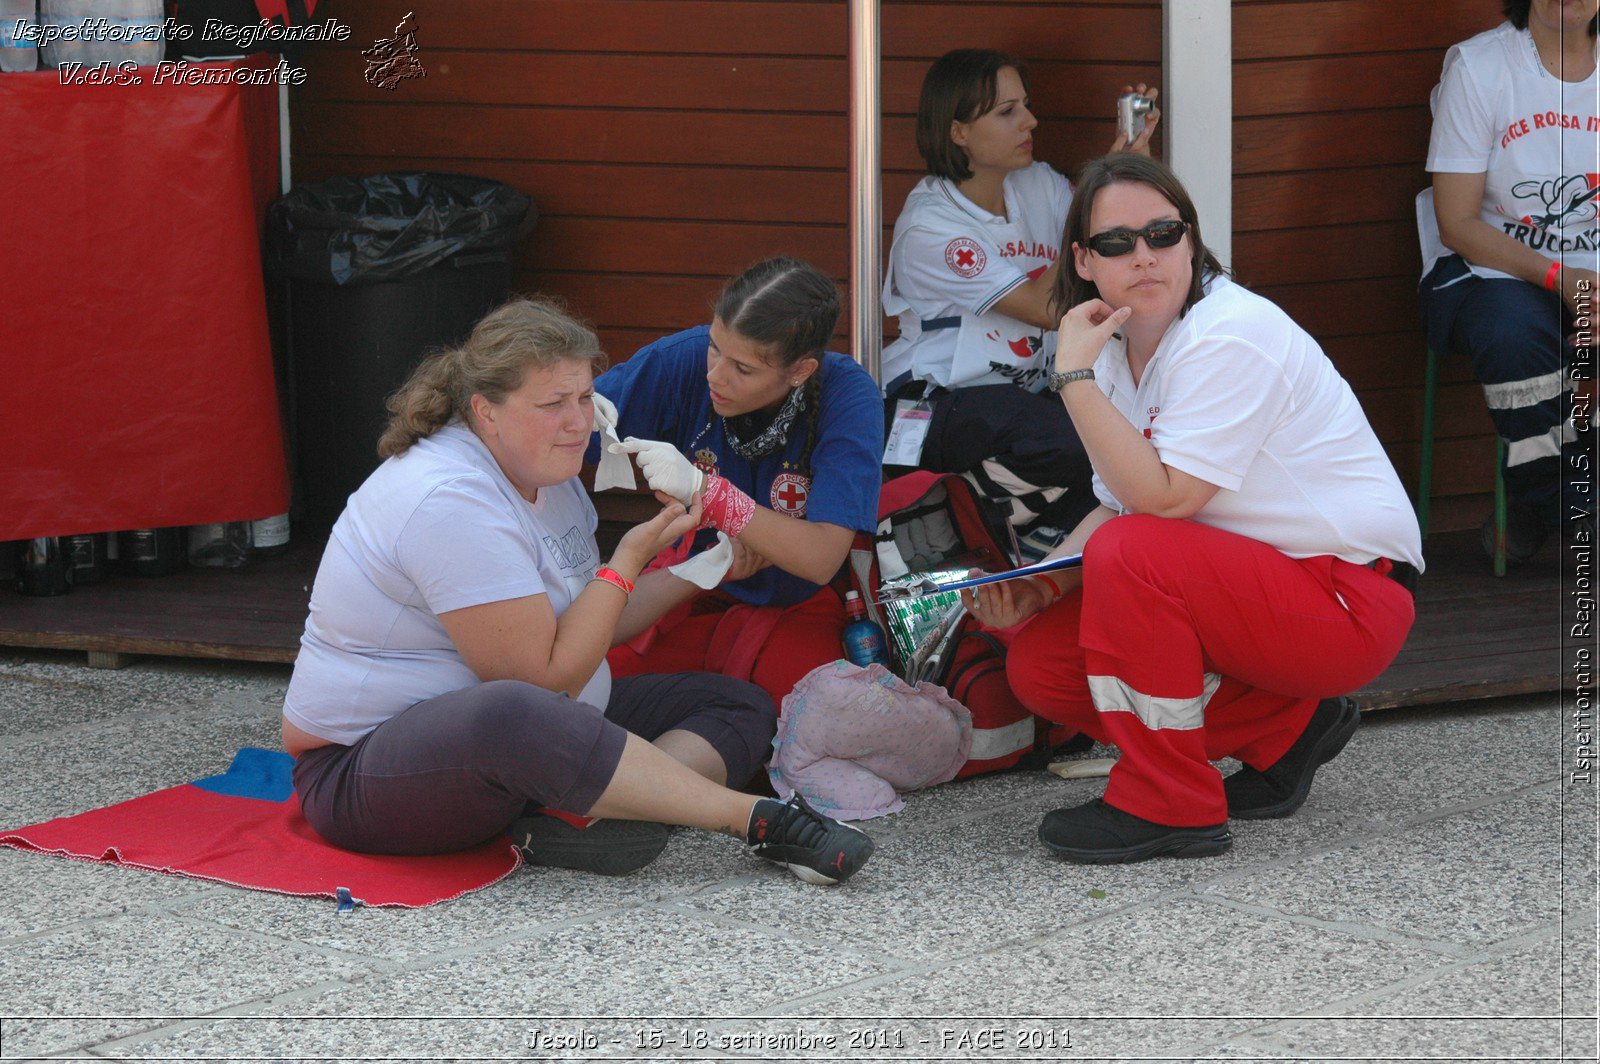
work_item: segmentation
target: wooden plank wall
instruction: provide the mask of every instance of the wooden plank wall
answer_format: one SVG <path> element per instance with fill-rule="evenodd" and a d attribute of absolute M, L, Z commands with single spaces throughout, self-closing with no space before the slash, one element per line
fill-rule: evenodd
<path fill-rule="evenodd" d="M 349 45 L 310 48 L 308 84 L 292 95 L 295 180 L 406 167 L 467 171 L 503 180 L 534 197 L 542 219 L 518 259 L 517 288 L 559 294 L 598 326 L 607 349 L 618 361 L 657 335 L 703 321 L 722 279 L 762 256 L 784 252 L 812 260 L 843 282 L 848 277 L 848 26 L 845 0 L 386 0 L 358 5 L 332 2 L 328 11 L 354 28 Z M 1426 183 L 1427 99 L 1447 46 L 1499 21 L 1498 0 L 1235 0 L 1235 263 L 1242 279 L 1279 302 L 1316 335 L 1353 384 L 1406 480 L 1414 484 L 1418 449 L 1423 348 L 1414 294 L 1419 265 L 1411 197 Z M 921 170 L 911 131 L 919 84 L 932 57 L 958 46 L 996 47 L 1031 60 L 1040 156 L 1068 173 L 1110 143 L 1114 94 L 1125 81 L 1160 82 L 1161 0 L 971 0 L 957 3 L 884 1 L 884 211 L 890 225 Z M 1482 402 L 1463 365 L 1451 363 L 1441 395 L 1435 480 L 1437 528 L 1475 524 L 1492 477 L 1492 440 Z M 365 83 L 359 48 L 382 36 L 413 9 L 426 76 L 386 92 Z"/>
<path fill-rule="evenodd" d="M 517 288 L 558 294 L 598 325 L 607 350 L 619 360 L 658 335 L 704 321 L 722 280 L 759 258 L 783 252 L 811 260 L 842 281 L 848 279 L 848 9 L 845 2 L 701 0 L 397 0 L 357 5 L 333 1 L 328 12 L 354 28 L 349 45 L 310 48 L 308 83 L 291 98 L 295 181 L 405 167 L 459 170 L 502 180 L 534 197 L 542 216 L 518 263 Z M 929 61 L 959 46 L 996 47 L 1033 60 L 1041 155 L 1066 172 L 1110 144 L 1115 94 L 1125 80 L 1159 81 L 1161 0 L 889 3 L 883 4 L 884 210 L 889 226 L 922 169 L 911 132 L 918 90 Z M 359 47 L 386 36 L 407 10 L 414 10 L 425 77 L 386 92 L 364 83 Z"/>
<path fill-rule="evenodd" d="M 1501 22 L 1499 0 L 1234 0 L 1234 265 L 1241 279 L 1278 303 L 1315 335 L 1353 386 L 1407 484 L 1414 487 L 1419 453 L 1422 384 L 1425 352 L 1415 292 L 1421 266 L 1415 226 L 1414 195 L 1429 182 L 1423 167 L 1431 122 L 1428 100 L 1447 47 Z M 1493 437 L 1480 390 L 1462 361 L 1445 362 L 1437 406 L 1433 528 L 1442 530 L 1474 526 L 1486 515 L 1493 482 Z"/>

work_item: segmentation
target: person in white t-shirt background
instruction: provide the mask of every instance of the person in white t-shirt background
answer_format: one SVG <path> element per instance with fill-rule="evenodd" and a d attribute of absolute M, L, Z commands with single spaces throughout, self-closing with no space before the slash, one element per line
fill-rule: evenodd
<path fill-rule="evenodd" d="M 1597 0 L 1511 0 L 1504 5 L 1508 22 L 1450 48 L 1432 98 L 1434 119 L 1427 160 L 1432 179 L 1432 218 L 1423 198 L 1419 204 L 1425 271 L 1419 294 L 1430 347 L 1470 358 L 1497 432 L 1507 443 L 1505 478 L 1512 505 L 1508 514 L 1507 559 L 1525 562 L 1562 522 L 1592 511 L 1592 497 L 1568 488 L 1563 510 L 1562 483 L 1578 472 L 1584 440 L 1571 421 L 1573 380 L 1568 371 L 1569 337 L 1578 318 L 1591 319 L 1585 344 L 1592 344 L 1600 250 L 1600 83 L 1596 77 L 1595 43 Z M 1493 517 L 1484 526 L 1484 550 L 1493 554 Z"/>
<path fill-rule="evenodd" d="M 1020 60 L 992 50 L 960 49 L 944 55 L 929 68 L 920 93 L 915 137 L 929 174 L 912 190 L 896 223 L 883 292 L 885 314 L 899 318 L 900 335 L 882 354 L 887 414 L 892 417 L 897 399 L 928 399 L 933 411 L 918 466 L 932 471 L 969 473 L 990 496 L 1012 497 L 1012 524 L 1070 527 L 1092 506 L 1087 458 L 1058 402 L 1039 393 L 1054 348 L 1056 319 L 1049 302 L 1059 267 L 1059 239 L 1073 191 L 1068 180 L 1034 155 L 1035 117 L 1027 94 L 1027 68 Z M 1160 114 L 1154 110 L 1131 146 L 1119 131 L 1111 149 L 1146 152 Z M 1153 98 L 1158 92 L 1140 84 L 1137 90 Z"/>
<path fill-rule="evenodd" d="M 1306 800 L 1316 770 L 1339 753 L 1357 728 L 1358 709 L 1345 695 L 1377 676 L 1396 656 L 1415 618 L 1408 582 L 1422 566 L 1420 531 L 1405 491 L 1351 390 L 1312 338 L 1275 305 L 1231 281 L 1204 245 L 1193 203 L 1169 168 L 1144 156 L 1118 152 L 1085 167 L 1062 240 L 1072 258 L 1061 274 L 1059 301 L 1066 308 L 1048 387 L 1064 406 L 1093 462 L 1098 505 L 1053 554 L 1083 553 L 1083 567 L 964 591 L 966 606 L 995 629 L 1030 621 L 1012 640 L 1006 671 L 1013 691 L 1032 711 L 1121 748 L 1102 800 L 1048 814 L 1038 830 L 1045 845 L 1070 860 L 1099 863 L 1222 853 L 1232 845 L 1227 819 L 1288 817 Z M 1234 757 L 1246 766 L 1224 780 L 1211 761 Z"/>
<path fill-rule="evenodd" d="M 834 883 L 849 877 L 872 853 L 868 836 L 817 813 L 798 798 L 785 804 L 727 789 L 748 780 L 767 756 L 776 716 L 770 696 L 748 682 L 703 672 L 611 678 L 605 653 L 699 590 L 665 569 L 639 575 L 652 557 L 704 518 L 698 493 L 688 506 L 667 496 L 657 517 L 628 531 L 604 565 L 595 541 L 596 513 L 577 479 L 596 419 L 593 371 L 604 362 L 594 332 L 546 301 L 515 299 L 482 319 L 463 344 L 425 359 L 388 403 L 392 418 L 378 446 L 386 460 L 350 498 L 332 532 L 315 580 L 306 628 L 283 708 L 284 747 L 295 759 L 293 783 L 308 824 L 335 846 L 367 853 L 424 854 L 463 850 L 509 832 L 529 862 L 617 875 L 643 866 L 666 846 L 668 823 L 716 830 L 744 839 L 756 855 L 784 864 L 809 883 Z"/>

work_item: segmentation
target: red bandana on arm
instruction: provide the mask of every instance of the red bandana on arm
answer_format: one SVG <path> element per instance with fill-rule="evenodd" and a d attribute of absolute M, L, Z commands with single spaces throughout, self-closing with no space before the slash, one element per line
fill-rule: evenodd
<path fill-rule="evenodd" d="M 738 536 L 752 519 L 756 508 L 754 500 L 723 477 L 707 476 L 702 495 L 702 515 L 699 528 L 715 528 L 731 536 Z"/>

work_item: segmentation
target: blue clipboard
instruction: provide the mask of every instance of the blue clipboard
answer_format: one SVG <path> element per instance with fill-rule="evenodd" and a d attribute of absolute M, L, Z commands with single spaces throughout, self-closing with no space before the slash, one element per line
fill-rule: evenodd
<path fill-rule="evenodd" d="M 990 573 L 951 583 L 939 584 L 925 578 L 920 585 L 894 590 L 873 602 L 880 605 L 886 602 L 903 600 L 1028 577 L 1082 566 L 1084 556 L 1080 553 L 1034 563 L 1030 565 L 999 573 Z"/>

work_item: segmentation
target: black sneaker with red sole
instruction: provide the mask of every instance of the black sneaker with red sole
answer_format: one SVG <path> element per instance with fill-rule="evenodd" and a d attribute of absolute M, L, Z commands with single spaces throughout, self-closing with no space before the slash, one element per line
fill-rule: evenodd
<path fill-rule="evenodd" d="M 768 798 L 759 799 L 750 815 L 746 844 L 754 855 L 784 866 L 804 882 L 820 885 L 832 885 L 845 881 L 863 866 L 875 848 L 873 841 L 865 832 L 819 813 L 797 794 L 786 802 Z"/>

